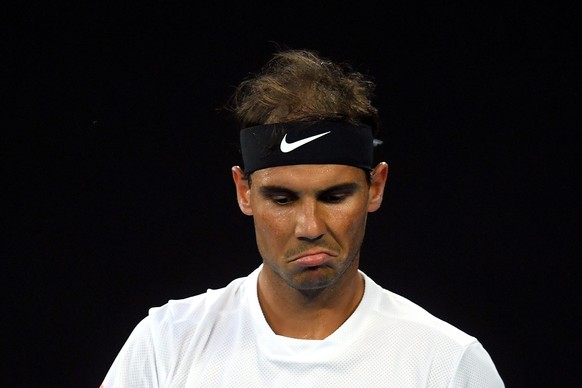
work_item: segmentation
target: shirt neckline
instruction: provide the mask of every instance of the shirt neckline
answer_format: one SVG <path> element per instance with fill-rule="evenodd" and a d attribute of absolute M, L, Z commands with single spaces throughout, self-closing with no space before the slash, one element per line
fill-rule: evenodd
<path fill-rule="evenodd" d="M 325 338 L 320 340 L 291 338 L 276 334 L 268 324 L 259 303 L 258 294 L 258 276 L 263 266 L 262 264 L 250 274 L 245 284 L 247 291 L 247 299 L 250 309 L 252 324 L 257 334 L 258 345 L 263 348 L 263 352 L 276 356 L 282 357 L 295 355 L 300 351 L 304 359 L 306 351 L 313 350 L 311 351 L 328 349 L 338 352 L 338 346 L 346 346 L 354 340 L 353 333 L 358 332 L 358 327 L 363 323 L 363 319 L 370 307 L 374 292 L 374 282 L 362 271 L 358 270 L 359 274 L 364 278 L 364 293 L 358 305 L 354 311 L 343 324 L 338 327 L 335 331 Z"/>

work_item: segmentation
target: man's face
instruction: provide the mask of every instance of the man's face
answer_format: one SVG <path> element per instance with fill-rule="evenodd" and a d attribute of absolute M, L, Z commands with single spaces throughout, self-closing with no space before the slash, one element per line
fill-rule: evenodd
<path fill-rule="evenodd" d="M 334 285 L 346 275 L 357 276 L 360 248 L 364 237 L 367 213 L 379 209 L 388 167 L 381 163 L 374 171 L 371 185 L 367 182 L 365 174 L 361 169 L 343 165 L 298 165 L 267 168 L 253 172 L 251 187 L 242 177 L 242 171 L 233 169 L 240 208 L 246 215 L 253 215 L 258 248 L 264 262 L 263 273 L 275 282 L 283 284 L 300 291 L 316 290 Z"/>

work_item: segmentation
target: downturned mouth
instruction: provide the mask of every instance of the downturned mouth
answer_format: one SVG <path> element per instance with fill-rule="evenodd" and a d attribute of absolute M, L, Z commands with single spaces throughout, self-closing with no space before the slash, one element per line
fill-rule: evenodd
<path fill-rule="evenodd" d="M 319 251 L 315 252 L 311 252 L 302 254 L 290 261 L 297 265 L 305 267 L 309 267 L 320 266 L 324 264 L 328 261 L 335 257 L 335 256 L 328 252 L 324 251 Z"/>

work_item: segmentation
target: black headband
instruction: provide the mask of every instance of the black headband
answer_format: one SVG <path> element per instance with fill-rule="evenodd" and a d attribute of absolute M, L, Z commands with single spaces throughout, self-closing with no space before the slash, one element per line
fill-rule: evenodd
<path fill-rule="evenodd" d="M 240 133 L 241 148 L 244 165 L 244 169 L 247 174 L 264 168 L 287 165 L 308 164 L 337 164 L 348 165 L 371 170 L 373 162 L 373 147 L 374 141 L 371 127 L 364 125 L 357 125 L 342 121 L 313 121 L 309 122 L 292 122 L 254 126 L 243 129 Z"/>

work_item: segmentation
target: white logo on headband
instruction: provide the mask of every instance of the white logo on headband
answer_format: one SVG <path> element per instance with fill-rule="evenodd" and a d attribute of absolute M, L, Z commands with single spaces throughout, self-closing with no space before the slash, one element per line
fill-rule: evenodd
<path fill-rule="evenodd" d="M 286 140 L 287 133 L 284 137 L 281 142 L 280 147 L 281 152 L 286 153 L 290 152 L 312 141 L 325 135 L 330 133 L 332 131 L 328 131 L 323 133 L 305 138 L 294 142 L 288 143 Z"/>

